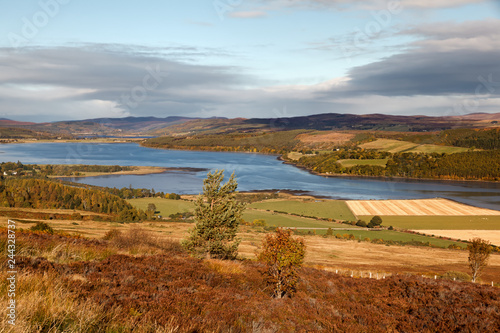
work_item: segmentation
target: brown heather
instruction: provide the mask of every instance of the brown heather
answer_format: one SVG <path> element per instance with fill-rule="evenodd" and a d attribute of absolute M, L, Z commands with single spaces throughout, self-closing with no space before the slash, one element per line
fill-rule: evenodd
<path fill-rule="evenodd" d="M 174 242 L 156 240 L 135 230 L 135 241 L 132 234 L 116 234 L 108 240 L 94 240 L 32 232 L 18 232 L 17 237 L 21 251 L 18 258 L 19 279 L 17 287 L 18 317 L 16 332 L 335 332 L 498 332 L 500 321 L 500 292 L 498 288 L 467 283 L 402 276 L 394 276 L 381 280 L 346 277 L 322 270 L 304 267 L 300 270 L 297 291 L 292 298 L 274 299 L 270 297 L 272 292 L 261 275 L 265 268 L 261 263 L 249 260 L 241 261 L 201 260 L 190 257 Z M 58 247 L 68 248 L 65 260 L 57 259 Z M 0 288 L 6 288 L 6 276 L 3 272 L 0 277 Z M 2 319 L 0 331 L 10 331 L 6 321 Z M 82 251 L 93 251 L 93 257 L 83 258 Z M 6 305 L 7 296 L 2 292 L 0 302 Z M 0 238 L 5 240 L 5 228 L 0 231 Z M 120 237 L 126 237 L 125 241 L 115 241 Z"/>

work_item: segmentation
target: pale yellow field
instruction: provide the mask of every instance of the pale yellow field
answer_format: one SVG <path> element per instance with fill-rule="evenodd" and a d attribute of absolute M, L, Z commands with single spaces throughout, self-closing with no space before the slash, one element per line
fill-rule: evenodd
<path fill-rule="evenodd" d="M 445 199 L 420 199 L 418 200 L 371 200 L 359 201 L 355 200 L 346 202 L 353 213 L 358 216 L 363 215 L 402 216 L 431 216 L 435 215 L 446 216 L 465 216 L 488 215 L 500 215 L 500 211 L 486 209 L 470 206 Z"/>
<path fill-rule="evenodd" d="M 354 241 L 340 240 L 333 238 L 324 238 L 320 236 L 309 236 L 305 238 L 307 250 L 304 264 L 331 270 L 355 270 L 367 272 L 382 272 L 391 274 L 409 272 L 416 274 L 434 273 L 442 274 L 448 271 L 458 271 L 469 273 L 469 269 L 467 265 L 467 251 L 462 251 L 421 247 L 403 246 L 390 246 Z M 140 228 L 152 232 L 155 237 L 180 241 L 188 237 L 188 230 L 195 225 L 190 223 L 155 222 L 136 224 L 122 224 L 110 222 L 82 221 L 65 221 L 53 220 L 47 222 L 56 230 L 79 234 L 91 238 L 101 239 L 108 230 L 113 229 L 125 231 L 131 228 Z M 238 235 L 242 240 L 239 249 L 239 254 L 242 258 L 255 259 L 256 252 L 260 249 L 265 233 L 259 232 L 247 227 L 241 227 Z M 493 254 L 482 276 L 484 282 L 494 281 L 500 284 L 500 254 Z M 27 223 L 17 219 L 17 228 L 29 229 L 34 223 Z M 0 226 L 6 227 L 7 218 L 0 216 Z"/>
<path fill-rule="evenodd" d="M 490 241 L 494 245 L 500 246 L 500 230 L 414 230 L 420 233 L 424 233 L 430 235 L 432 235 L 455 238 L 453 239 L 469 240 L 476 237 Z"/>
<path fill-rule="evenodd" d="M 351 133 L 331 132 L 319 134 L 301 134 L 296 137 L 303 143 L 320 143 L 325 142 L 337 144 L 342 144 L 351 140 L 355 135 Z"/>

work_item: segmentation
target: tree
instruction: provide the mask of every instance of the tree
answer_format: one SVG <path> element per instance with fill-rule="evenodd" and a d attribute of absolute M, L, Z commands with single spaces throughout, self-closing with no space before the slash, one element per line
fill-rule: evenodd
<path fill-rule="evenodd" d="M 206 179 L 204 181 L 203 194 L 199 195 L 196 202 L 195 215 L 196 226 L 190 232 L 190 237 L 183 242 L 184 247 L 197 257 L 201 257 L 223 259 L 234 259 L 237 254 L 237 250 L 240 240 L 236 236 L 241 216 L 246 204 L 237 201 L 234 196 L 237 187 L 237 183 L 233 173 L 227 183 L 221 185 L 224 179 L 223 170 L 217 170 L 213 173 L 209 172 Z"/>
<path fill-rule="evenodd" d="M 153 203 L 149 203 L 147 207 L 147 212 L 148 218 L 151 218 L 154 214 L 156 211 L 156 205 Z"/>
<path fill-rule="evenodd" d="M 381 217 L 376 215 L 372 218 L 367 226 L 370 228 L 373 228 L 381 225 L 382 224 L 382 220 Z"/>
<path fill-rule="evenodd" d="M 263 261 L 267 266 L 266 272 L 268 283 L 273 286 L 273 297 L 278 298 L 282 298 L 295 292 L 298 279 L 297 272 L 303 262 L 305 254 L 305 246 L 303 238 L 295 239 L 291 236 L 292 231 L 279 228 L 272 234 L 268 234 L 263 242 L 263 250 L 258 256 L 259 260 Z"/>
<path fill-rule="evenodd" d="M 489 241 L 478 238 L 472 238 L 469 243 L 467 247 L 469 251 L 469 255 L 468 260 L 472 273 L 472 282 L 476 282 L 476 280 L 479 276 L 481 272 L 487 265 L 488 259 L 490 255 L 491 251 L 491 247 Z"/>

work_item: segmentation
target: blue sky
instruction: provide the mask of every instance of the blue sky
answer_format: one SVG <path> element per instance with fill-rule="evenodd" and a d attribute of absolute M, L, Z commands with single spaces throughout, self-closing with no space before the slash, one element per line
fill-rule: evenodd
<path fill-rule="evenodd" d="M 182 115 L 196 117 L 268 117 L 291 116 L 329 112 L 446 115 L 458 115 L 476 112 L 500 112 L 500 35 L 500 5 L 498 1 L 466 0 L 349 1 L 343 0 L 269 0 L 105 1 L 47 0 L 15 2 L 0 0 L 0 117 L 28 121 L 51 121 L 102 117 Z"/>

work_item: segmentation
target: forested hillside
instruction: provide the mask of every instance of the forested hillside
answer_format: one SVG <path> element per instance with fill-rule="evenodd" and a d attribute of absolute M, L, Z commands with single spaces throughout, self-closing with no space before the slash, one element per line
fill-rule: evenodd
<path fill-rule="evenodd" d="M 351 153 L 335 152 L 310 156 L 304 156 L 300 158 L 297 164 L 319 173 L 345 174 L 356 175 L 419 178 L 450 179 L 483 180 L 491 180 L 495 181 L 500 180 L 500 150 L 486 151 L 467 152 L 451 154 L 444 154 L 402 153 L 390 154 L 390 157 L 385 167 L 374 165 L 359 165 L 351 167 L 344 167 L 338 161 L 344 158 L 362 158 L 366 159 L 373 158 L 382 158 L 380 157 L 371 157 L 374 152 L 359 152 L 356 154 Z"/>
<path fill-rule="evenodd" d="M 489 150 L 496 149 L 500 149 L 500 128 L 493 129 L 459 129 L 447 130 L 440 133 L 440 141 L 445 144 L 461 147 L 475 148 Z"/>
<path fill-rule="evenodd" d="M 138 221 L 145 218 L 145 214 L 141 211 L 139 211 L 127 202 L 115 195 L 100 190 L 75 187 L 64 185 L 58 182 L 40 179 L 28 178 L 10 178 L 0 183 L 0 205 L 4 207 L 32 208 L 41 209 L 74 209 L 114 215 L 121 221 Z"/>
<path fill-rule="evenodd" d="M 306 132 L 305 130 L 293 130 L 291 131 L 265 132 L 253 133 L 225 134 L 202 135 L 183 137 L 175 137 L 169 136 L 150 139 L 144 142 L 143 145 L 149 147 L 172 149 L 214 150 L 223 151 L 246 151 L 268 153 L 283 153 L 292 150 L 298 142 L 296 135 Z"/>

